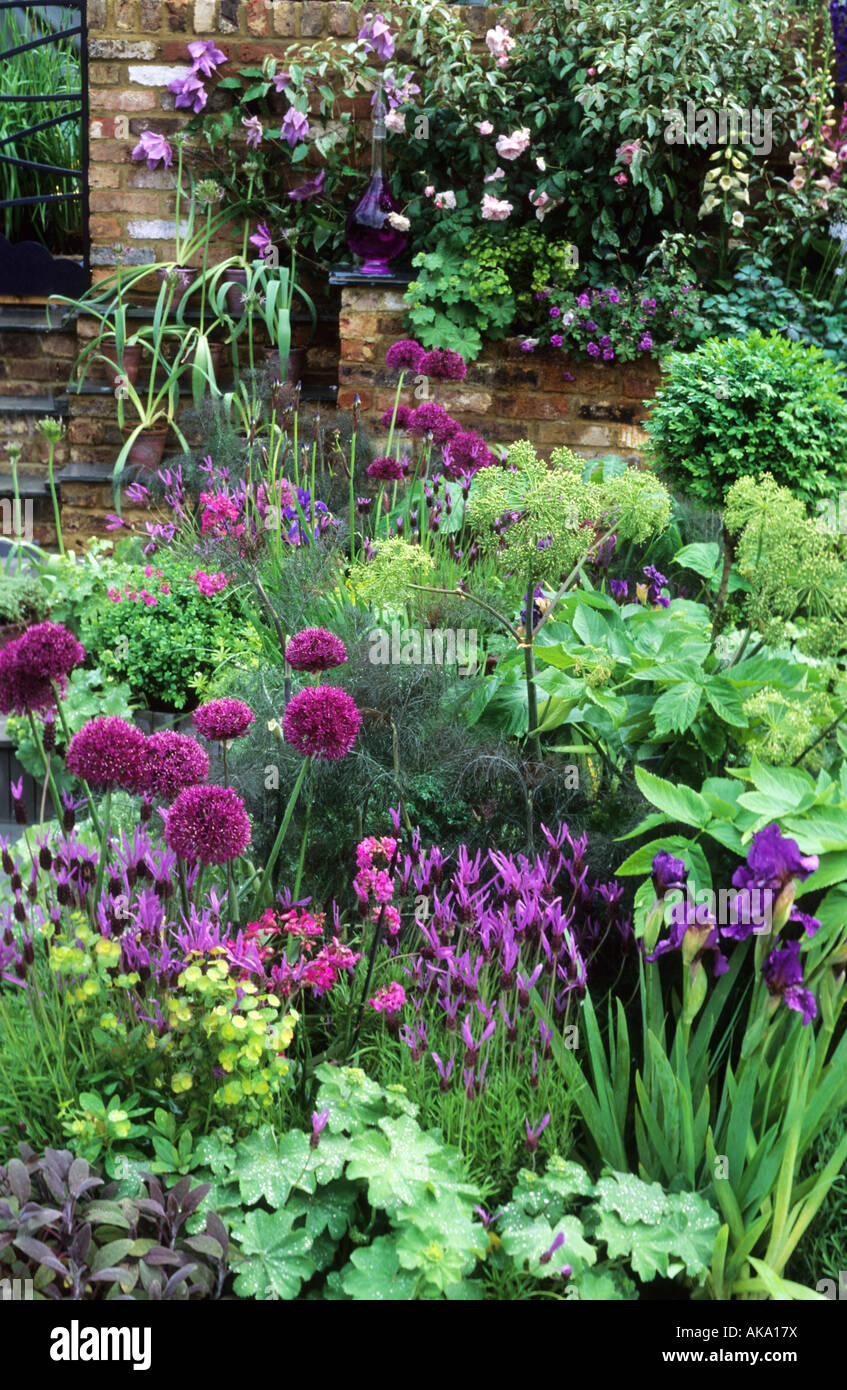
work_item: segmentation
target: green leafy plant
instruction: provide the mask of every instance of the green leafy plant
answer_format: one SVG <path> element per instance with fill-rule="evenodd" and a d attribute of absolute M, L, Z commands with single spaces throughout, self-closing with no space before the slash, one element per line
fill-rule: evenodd
<path fill-rule="evenodd" d="M 356 1068 L 320 1065 L 314 1074 L 319 1082 L 312 1136 L 295 1128 L 280 1136 L 266 1126 L 237 1146 L 221 1132 L 200 1142 L 196 1156 L 210 1168 L 213 1184 L 209 1202 L 228 1217 L 234 1247 L 235 1293 L 242 1297 L 291 1300 L 299 1296 L 339 1299 L 397 1300 L 480 1297 L 480 1288 L 468 1279 L 485 1248 L 485 1234 L 472 1212 L 477 1190 L 463 1181 L 459 1151 L 443 1144 L 437 1133 L 422 1130 L 402 1087 L 382 1088 Z"/>
<path fill-rule="evenodd" d="M 847 478 L 847 398 L 843 374 L 816 349 L 789 342 L 775 333 L 766 338 L 756 330 L 745 338 L 711 339 L 689 354 L 674 354 L 653 403 L 646 424 L 656 465 L 671 487 L 719 507 L 732 483 L 745 474 L 760 477 L 766 471 L 807 503 L 836 494 Z"/>
<path fill-rule="evenodd" d="M 202 1232 L 189 1235 L 182 1229 L 208 1195 L 208 1185 L 193 1186 L 188 1176 L 165 1190 L 150 1176 L 137 1198 L 117 1197 L 117 1184 L 107 1186 L 86 1160 L 66 1150 L 45 1149 L 43 1157 L 21 1142 L 18 1156 L 0 1168 L 0 1270 L 6 1278 L 32 1279 L 36 1298 L 81 1300 L 128 1298 L 145 1301 L 220 1298 L 227 1273 L 228 1235 L 218 1215 L 208 1212 Z"/>

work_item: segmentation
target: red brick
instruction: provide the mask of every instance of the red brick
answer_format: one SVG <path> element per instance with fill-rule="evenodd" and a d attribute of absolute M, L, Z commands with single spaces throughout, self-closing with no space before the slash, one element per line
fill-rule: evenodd
<path fill-rule="evenodd" d="M 142 213 L 152 216 L 155 202 L 155 194 L 140 192 L 129 193 L 115 191 L 110 188 L 100 190 L 91 190 L 89 198 L 89 206 L 93 212 L 121 212 Z"/>
<path fill-rule="evenodd" d="M 359 394 L 362 411 L 367 411 L 371 409 L 373 397 L 373 392 L 366 389 L 357 391 L 353 388 L 340 388 L 338 392 L 337 403 L 339 409 L 352 410 L 355 395 Z"/>
<path fill-rule="evenodd" d="M 358 362 L 374 360 L 374 347 L 370 344 L 349 339 L 342 341 L 340 355 L 343 360 Z"/>
<path fill-rule="evenodd" d="M 247 27 L 250 34 L 258 36 L 267 35 L 269 31 L 269 24 L 268 7 L 265 0 L 247 0 Z"/>
<path fill-rule="evenodd" d="M 117 110 L 123 112 L 144 112 L 158 109 L 158 99 L 155 92 L 135 89 L 124 89 L 120 90 L 108 89 L 102 91 L 94 89 L 89 93 L 90 109 L 95 110 Z"/>
<path fill-rule="evenodd" d="M 121 237 L 122 231 L 120 223 L 114 218 L 95 216 L 90 219 L 90 231 L 92 240 L 102 242 L 115 242 Z"/>

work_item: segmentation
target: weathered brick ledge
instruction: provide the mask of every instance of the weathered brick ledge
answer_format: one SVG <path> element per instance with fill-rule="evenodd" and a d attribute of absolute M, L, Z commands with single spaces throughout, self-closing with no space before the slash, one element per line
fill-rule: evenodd
<path fill-rule="evenodd" d="M 641 426 L 660 377 L 659 367 L 652 358 L 626 364 L 600 363 L 571 358 L 552 348 L 531 354 L 520 351 L 517 339 L 490 344 L 470 367 L 464 382 L 442 382 L 436 399 L 466 428 L 479 431 L 492 446 L 526 437 L 543 452 L 563 444 L 588 457 L 611 453 L 634 459 L 642 458 L 648 439 Z M 349 285 L 342 288 L 338 406 L 349 410 L 357 393 L 361 401 L 363 422 L 378 442 L 386 433 L 379 423 L 380 414 L 393 407 L 399 375 L 385 367 L 385 353 L 393 341 L 412 335 L 404 325 L 405 305 L 401 289 L 378 286 Z M 402 398 L 413 406 L 412 383 L 407 377 Z"/>

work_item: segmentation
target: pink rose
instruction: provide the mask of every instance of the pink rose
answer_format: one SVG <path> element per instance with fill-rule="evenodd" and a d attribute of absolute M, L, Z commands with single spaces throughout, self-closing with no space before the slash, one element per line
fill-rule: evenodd
<path fill-rule="evenodd" d="M 498 200 L 493 195 L 485 194 L 482 199 L 481 207 L 483 220 L 500 221 L 506 220 L 513 210 L 513 205 L 505 200 Z"/>
<path fill-rule="evenodd" d="M 624 185 L 628 183 L 628 177 L 624 172 L 620 172 L 614 176 L 614 182 L 619 185 Z"/>
<path fill-rule="evenodd" d="M 499 155 L 503 158 L 511 160 L 515 159 L 529 147 L 531 135 L 528 128 L 522 128 L 512 132 L 510 136 L 500 135 L 497 140 L 495 147 Z"/>
<path fill-rule="evenodd" d="M 504 27 L 499 25 L 487 31 L 485 41 L 491 55 L 497 59 L 499 66 L 504 66 L 508 61 L 508 55 L 515 45 L 515 41 Z"/>
<path fill-rule="evenodd" d="M 444 209 L 451 210 L 455 209 L 456 205 L 456 200 L 455 193 L 451 190 L 447 190 L 436 195 L 434 200 L 436 208 L 440 210 Z"/>
<path fill-rule="evenodd" d="M 616 158 L 625 165 L 630 166 L 635 156 L 641 148 L 641 140 L 635 140 L 626 142 L 616 149 Z"/>
<path fill-rule="evenodd" d="M 505 177 L 505 172 L 499 165 L 492 173 L 484 177 L 483 182 L 486 183 L 492 182 Z"/>
<path fill-rule="evenodd" d="M 494 128 L 492 122 L 486 119 L 479 123 L 476 128 L 481 135 L 490 135 L 493 131 Z"/>

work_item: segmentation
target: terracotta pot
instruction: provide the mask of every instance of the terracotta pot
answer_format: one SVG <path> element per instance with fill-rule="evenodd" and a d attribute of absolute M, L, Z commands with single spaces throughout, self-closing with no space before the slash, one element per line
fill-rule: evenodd
<path fill-rule="evenodd" d="M 280 359 L 278 349 L 268 348 L 263 349 L 267 366 L 273 377 L 295 386 L 302 378 L 305 367 L 306 348 L 300 347 L 290 349 L 287 361 L 287 368 L 284 377 L 280 367 Z"/>
<path fill-rule="evenodd" d="M 127 465 L 133 465 L 144 471 L 155 472 L 161 464 L 165 445 L 170 429 L 170 425 L 144 430 L 138 435 L 131 446 L 127 460 Z M 122 431 L 127 439 L 133 431 L 125 426 Z"/>
<path fill-rule="evenodd" d="M 243 268 L 236 268 L 226 272 L 226 279 L 237 282 L 226 291 L 226 301 L 227 311 L 231 317 L 237 319 L 241 317 L 244 307 L 244 290 L 247 284 L 247 271 Z"/>
<path fill-rule="evenodd" d="M 220 373 L 220 368 L 225 344 L 218 342 L 211 342 L 208 344 L 212 367 L 216 381 Z M 192 355 L 190 350 L 183 354 L 182 361 L 186 362 L 190 360 Z"/>
<path fill-rule="evenodd" d="M 122 359 L 119 363 L 114 344 L 108 348 L 102 348 L 101 351 L 108 361 L 104 362 L 104 369 L 107 380 L 112 390 L 117 387 L 121 378 L 125 378 L 129 383 L 135 385 L 140 367 L 142 349 L 140 344 L 136 344 L 125 347 Z"/>
<path fill-rule="evenodd" d="M 199 274 L 198 269 L 177 266 L 172 268 L 178 273 L 180 278 L 175 288 L 172 303 L 172 308 L 178 308 L 191 286 L 196 280 Z M 164 283 L 166 276 L 171 272 L 163 268 L 156 273 L 159 283 Z"/>

